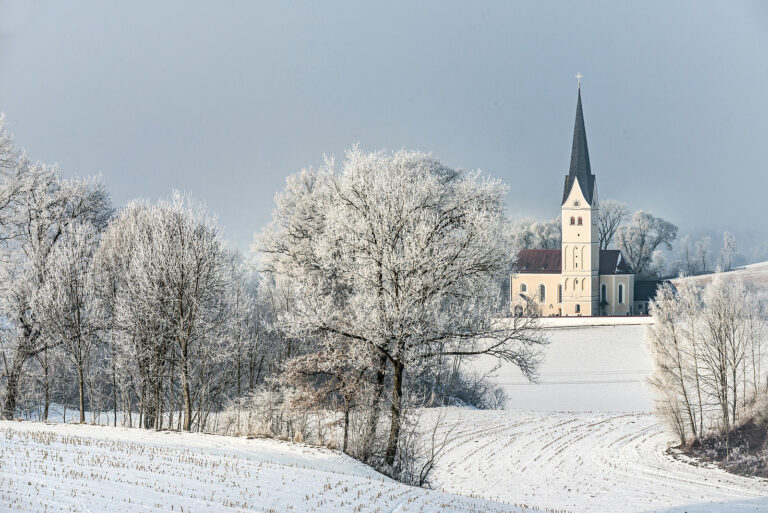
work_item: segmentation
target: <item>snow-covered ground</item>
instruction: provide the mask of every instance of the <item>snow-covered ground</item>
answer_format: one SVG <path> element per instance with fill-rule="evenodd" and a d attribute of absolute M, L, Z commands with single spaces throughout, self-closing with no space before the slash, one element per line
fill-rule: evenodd
<path fill-rule="evenodd" d="M 504 388 L 509 398 L 506 408 L 513 409 L 559 411 L 650 411 L 654 408 L 652 392 L 645 381 L 652 371 L 653 365 L 644 343 L 645 325 L 616 325 L 612 326 L 582 326 L 567 328 L 548 328 L 550 344 L 544 348 L 538 383 L 530 383 L 513 364 L 502 364 L 493 374 L 495 381 Z M 496 366 L 496 359 L 484 358 L 473 363 L 476 369 L 487 372 Z"/>
<path fill-rule="evenodd" d="M 502 411 L 476 411 L 452 408 L 447 410 L 447 425 L 453 428 L 453 439 L 434 476 L 436 485 L 446 491 L 526 504 L 534 507 L 576 512 L 768 512 L 768 480 L 735 476 L 715 468 L 702 468 L 674 458 L 665 451 L 672 440 L 650 413 L 577 413 Z"/>
<path fill-rule="evenodd" d="M 547 328 L 565 328 L 580 327 L 603 326 L 649 325 L 653 323 L 652 317 L 648 316 L 609 316 L 587 317 L 575 317 L 563 316 L 561 317 L 545 317 L 541 319 L 542 325 Z"/>
<path fill-rule="evenodd" d="M 768 287 L 768 262 L 760 262 L 735 268 L 727 273 L 730 275 L 739 276 L 746 283 L 762 287 Z M 693 280 L 701 284 L 706 284 L 713 278 L 713 274 L 705 274 L 683 278 Z M 679 281 L 679 279 L 673 281 Z"/>
<path fill-rule="evenodd" d="M 272 440 L 238 438 L 213 435 L 159 432 L 123 428 L 19 422 L 0 422 L 0 511 L 43 512 L 204 512 L 380 512 L 519 512 L 531 509 L 402 485 L 380 475 L 364 465 L 335 451 Z"/>
<path fill-rule="evenodd" d="M 515 511 L 610 512 L 768 512 L 768 480 L 735 476 L 715 468 L 695 466 L 666 453 L 672 439 L 649 413 L 601 413 L 508 411 L 482 411 L 448 407 L 444 427 L 452 430 L 451 440 L 433 476 L 437 490 L 427 490 L 400 485 L 335 451 L 278 441 L 107 427 L 0 421 L 0 511 L 148 512 L 157 511 L 216 512 L 262 511 L 271 512 L 337 511 L 360 512 Z M 429 409 L 427 416 L 439 413 Z"/>
<path fill-rule="evenodd" d="M 676 442 L 653 415 L 653 390 L 645 383 L 653 368 L 645 343 L 646 325 L 595 326 L 548 327 L 550 343 L 544 350 L 539 383 L 530 384 L 513 365 L 503 365 L 494 372 L 495 379 L 509 395 L 506 411 L 472 411 L 450 408 L 447 421 L 454 430 L 454 437 L 435 475 L 436 485 L 447 491 L 506 501 L 510 499 L 538 507 L 577 512 L 599 511 L 622 512 L 723 512 L 768 511 L 768 481 L 731 475 L 715 468 L 703 468 L 673 457 L 666 450 Z M 474 363 L 479 370 L 493 369 L 494 361 L 487 359 Z"/>
<path fill-rule="evenodd" d="M 530 385 L 512 365 L 495 370 L 496 379 L 509 394 L 508 411 L 487 411 L 447 408 L 445 429 L 452 429 L 451 440 L 433 477 L 438 491 L 428 491 L 397 484 L 338 452 L 277 441 L 90 426 L 0 422 L 0 511 L 102 511 L 119 512 L 148 511 L 257 511 L 288 512 L 319 511 L 381 512 L 398 511 L 493 511 L 654 512 L 683 513 L 768 511 L 768 480 L 730 475 L 716 468 L 696 466 L 667 452 L 674 441 L 652 414 L 653 394 L 644 381 L 653 368 L 644 343 L 645 325 L 579 326 L 548 328 L 551 344 L 545 348 L 539 383 Z M 474 363 L 480 371 L 494 368 L 494 361 L 480 360 Z M 427 410 L 425 424 L 436 414 L 438 410 Z"/>

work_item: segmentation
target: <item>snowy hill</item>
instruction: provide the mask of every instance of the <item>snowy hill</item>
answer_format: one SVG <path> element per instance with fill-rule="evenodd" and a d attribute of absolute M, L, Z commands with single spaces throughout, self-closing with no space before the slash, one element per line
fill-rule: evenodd
<path fill-rule="evenodd" d="M 747 283 L 768 288 L 768 262 L 760 262 L 736 268 L 726 273 L 740 277 Z M 684 278 L 684 279 L 693 280 L 699 283 L 704 284 L 710 281 L 713 277 L 712 273 Z"/>
<path fill-rule="evenodd" d="M 54 511 L 127 513 L 139 511 L 214 512 L 355 512 L 521 512 L 522 508 L 403 485 L 381 476 L 368 467 L 335 451 L 272 440 L 239 438 L 189 433 L 175 433 L 95 426 L 8 422 L 0 422 L 0 510 L 30 512 Z"/>

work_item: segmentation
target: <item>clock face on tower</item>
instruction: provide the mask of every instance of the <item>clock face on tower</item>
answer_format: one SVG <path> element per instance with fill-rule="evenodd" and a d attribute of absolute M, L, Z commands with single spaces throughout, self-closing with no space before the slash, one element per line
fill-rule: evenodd
<path fill-rule="evenodd" d="M 580 202 L 578 201 L 574 201 L 573 204 L 574 207 L 578 207 L 580 206 Z"/>

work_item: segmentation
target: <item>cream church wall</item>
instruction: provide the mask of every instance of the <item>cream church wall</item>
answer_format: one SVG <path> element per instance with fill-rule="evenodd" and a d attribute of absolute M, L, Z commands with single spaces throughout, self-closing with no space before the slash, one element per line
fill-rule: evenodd
<path fill-rule="evenodd" d="M 520 296 L 521 293 L 534 303 L 542 316 L 561 315 L 562 302 L 558 302 L 558 288 L 561 284 L 561 278 L 560 274 L 542 273 L 543 274 L 527 273 L 521 273 L 511 275 L 510 285 L 511 311 L 514 313 L 515 306 L 521 306 L 524 312 L 528 302 Z M 545 301 L 541 302 L 539 296 L 539 287 L 542 283 L 546 287 Z M 527 292 L 521 292 L 521 285 L 524 283 L 527 287 Z"/>
<path fill-rule="evenodd" d="M 598 290 L 600 298 L 598 302 L 602 304 L 602 286 L 606 284 L 606 304 L 604 315 L 626 315 L 634 311 L 634 275 L 624 274 L 618 275 L 600 275 L 599 280 L 599 286 Z M 622 304 L 618 302 L 618 288 L 620 283 L 624 287 L 623 300 Z M 598 315 L 604 314 L 600 311 Z"/>
<path fill-rule="evenodd" d="M 593 190 L 593 205 L 588 204 L 584 195 L 579 181 L 575 181 L 567 198 L 562 207 L 562 277 L 564 286 L 562 315 L 598 315 L 598 298 L 597 291 L 599 267 L 599 240 L 597 226 L 598 211 L 597 202 L 597 192 Z M 578 279 L 579 287 L 573 285 Z M 572 225 L 571 218 L 575 221 Z M 578 223 L 581 218 L 582 224 Z"/>

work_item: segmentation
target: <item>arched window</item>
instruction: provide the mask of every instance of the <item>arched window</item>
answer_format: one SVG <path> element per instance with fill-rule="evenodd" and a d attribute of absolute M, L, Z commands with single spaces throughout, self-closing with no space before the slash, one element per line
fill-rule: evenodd
<path fill-rule="evenodd" d="M 578 217 L 578 225 L 583 225 L 583 222 L 582 217 Z"/>
<path fill-rule="evenodd" d="M 580 306 L 578 303 L 575 307 L 575 313 L 580 313 Z"/>
<path fill-rule="evenodd" d="M 572 217 L 570 219 L 570 225 L 575 225 L 575 219 L 576 218 Z"/>
<path fill-rule="evenodd" d="M 557 292 L 558 294 L 557 301 L 558 303 L 562 303 L 562 284 L 560 284 L 559 283 Z"/>
<path fill-rule="evenodd" d="M 618 302 L 619 304 L 623 304 L 623 297 L 624 289 L 623 284 L 619 284 L 618 287 Z"/>
<path fill-rule="evenodd" d="M 546 298 L 546 289 L 544 284 L 540 284 L 539 287 L 539 299 L 541 303 L 544 303 Z"/>
<path fill-rule="evenodd" d="M 520 286 L 520 292 L 522 293 L 526 293 L 527 291 L 527 287 L 526 283 L 521 283 Z"/>
<path fill-rule="evenodd" d="M 605 284 L 604 283 L 601 287 L 601 303 L 607 303 L 607 288 Z"/>

